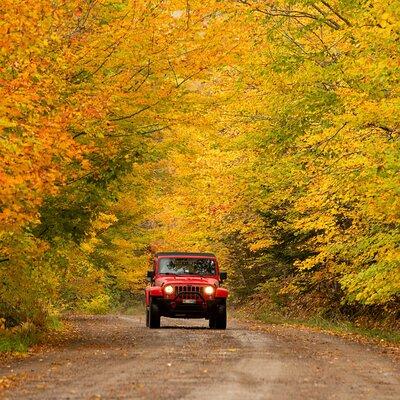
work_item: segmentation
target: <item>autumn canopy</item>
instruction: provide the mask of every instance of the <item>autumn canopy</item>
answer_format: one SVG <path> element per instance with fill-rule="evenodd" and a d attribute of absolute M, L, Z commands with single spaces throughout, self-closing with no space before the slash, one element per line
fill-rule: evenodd
<path fill-rule="evenodd" d="M 50 316 L 71 308 L 100 313 L 127 301 L 141 293 L 149 257 L 155 250 L 215 251 L 230 274 L 230 285 L 237 299 L 259 296 L 271 305 L 327 315 L 365 316 L 395 320 L 399 318 L 400 282 L 400 4 L 399 0 L 364 1 L 334 0 L 207 0 L 28 0 L 21 2 L 2 0 L 0 6 L 0 323 L 10 327 L 28 321 L 44 327 Z"/>

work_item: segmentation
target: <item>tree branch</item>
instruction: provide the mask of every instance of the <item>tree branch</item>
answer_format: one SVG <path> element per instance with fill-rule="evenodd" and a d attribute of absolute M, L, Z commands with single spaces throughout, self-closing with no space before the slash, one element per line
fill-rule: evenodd
<path fill-rule="evenodd" d="M 316 146 L 317 148 L 323 144 L 324 144 L 323 148 L 320 150 L 324 150 L 328 142 L 335 138 L 345 127 L 348 123 L 349 122 L 345 122 L 334 134 L 327 138 L 317 143 Z"/>
<path fill-rule="evenodd" d="M 77 137 L 85 135 L 88 133 L 83 131 L 81 132 L 80 132 L 74 135 L 73 138 L 74 139 L 79 138 Z"/>
<path fill-rule="evenodd" d="M 170 60 L 168 60 L 169 65 L 173 73 L 175 79 L 176 87 L 178 87 L 178 78 L 174 68 Z"/>
<path fill-rule="evenodd" d="M 333 29 L 338 30 L 340 29 L 340 25 L 331 19 L 324 17 L 320 17 L 305 11 L 298 10 L 280 9 L 274 6 L 267 6 L 268 8 L 262 9 L 258 7 L 254 7 L 254 6 L 250 1 L 246 0 L 239 0 L 239 2 L 243 4 L 251 7 L 254 11 L 273 17 L 279 17 L 279 16 L 291 18 L 302 18 L 311 19 L 316 21 L 320 21 L 326 25 L 327 25 Z"/>
<path fill-rule="evenodd" d="M 131 114 L 114 118 L 111 118 L 110 121 L 116 122 L 114 121 L 119 121 L 131 118 L 147 110 L 158 103 L 159 101 L 151 105 L 148 105 Z"/>
<path fill-rule="evenodd" d="M 327 2 L 323 0 L 321 0 L 322 5 L 323 4 L 333 13 L 348 26 L 351 27 L 352 25 L 349 20 L 348 20 L 344 17 Z"/>
<path fill-rule="evenodd" d="M 139 84 L 135 87 L 135 84 L 133 84 L 126 90 L 131 91 L 134 87 L 134 92 L 135 92 L 140 89 L 140 88 L 147 80 L 151 74 L 150 65 L 151 65 L 151 61 L 149 59 L 147 65 L 147 70 L 146 74 Z M 139 73 L 145 68 L 145 66 L 141 71 L 137 72 Z M 135 76 L 133 76 L 129 79 L 131 79 Z"/>
<path fill-rule="evenodd" d="M 118 135 L 109 134 L 105 136 L 109 137 L 127 137 L 132 136 L 137 134 L 144 135 L 153 133 L 161 131 L 169 128 L 171 126 L 164 126 L 166 127 L 156 128 L 146 131 L 142 131 L 134 132 L 130 134 L 123 134 Z"/>

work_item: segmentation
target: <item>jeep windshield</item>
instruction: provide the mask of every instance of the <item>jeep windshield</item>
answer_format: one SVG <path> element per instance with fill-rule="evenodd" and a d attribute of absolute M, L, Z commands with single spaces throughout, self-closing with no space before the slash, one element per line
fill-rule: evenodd
<path fill-rule="evenodd" d="M 216 269 L 215 260 L 211 259 L 203 258 L 160 258 L 159 263 L 159 274 L 174 275 L 216 275 Z"/>

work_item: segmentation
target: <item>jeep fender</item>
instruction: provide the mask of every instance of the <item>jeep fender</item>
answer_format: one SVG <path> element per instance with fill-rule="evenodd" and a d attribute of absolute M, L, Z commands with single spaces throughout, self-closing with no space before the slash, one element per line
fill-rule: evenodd
<path fill-rule="evenodd" d="M 150 297 L 163 297 L 163 293 L 161 287 L 157 286 L 153 286 L 153 287 L 146 288 L 146 305 L 149 305 L 150 303 Z"/>
<path fill-rule="evenodd" d="M 228 296 L 228 290 L 224 288 L 219 287 L 216 289 L 215 298 L 227 298 Z"/>

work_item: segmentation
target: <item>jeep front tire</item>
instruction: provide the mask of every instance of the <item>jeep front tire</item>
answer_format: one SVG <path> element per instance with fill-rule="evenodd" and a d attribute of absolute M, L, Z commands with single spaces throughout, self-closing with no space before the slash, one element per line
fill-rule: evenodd
<path fill-rule="evenodd" d="M 150 299 L 150 302 L 148 314 L 148 327 L 152 329 L 155 328 L 159 328 L 160 326 L 160 314 L 158 306 L 154 303 L 152 299 Z"/>
<path fill-rule="evenodd" d="M 149 306 L 146 306 L 146 327 L 149 327 Z"/>
<path fill-rule="evenodd" d="M 216 310 L 210 316 L 209 321 L 209 325 L 210 329 L 226 329 L 227 323 L 227 319 L 226 302 L 223 303 L 217 306 Z"/>

